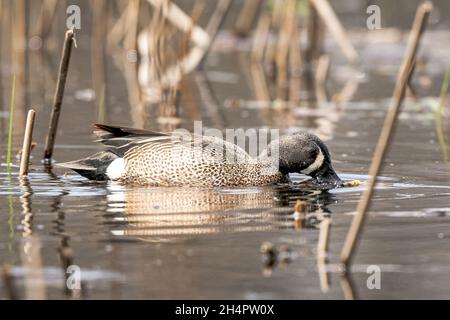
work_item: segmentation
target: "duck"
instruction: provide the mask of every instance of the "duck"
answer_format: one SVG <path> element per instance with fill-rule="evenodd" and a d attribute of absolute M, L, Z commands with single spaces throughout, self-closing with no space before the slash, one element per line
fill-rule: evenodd
<path fill-rule="evenodd" d="M 71 169 L 87 179 L 98 181 L 112 180 L 124 184 L 132 184 L 169 187 L 257 187 L 290 182 L 289 173 L 298 173 L 309 176 L 319 189 L 328 190 L 341 186 L 343 182 L 333 168 L 330 153 L 324 142 L 314 134 L 304 131 L 282 136 L 270 142 L 265 150 L 258 157 L 252 157 L 242 148 L 219 137 L 186 133 L 185 131 L 168 133 L 101 124 L 94 124 L 97 141 L 105 145 L 105 150 L 79 160 L 59 164 L 60 167 Z"/>

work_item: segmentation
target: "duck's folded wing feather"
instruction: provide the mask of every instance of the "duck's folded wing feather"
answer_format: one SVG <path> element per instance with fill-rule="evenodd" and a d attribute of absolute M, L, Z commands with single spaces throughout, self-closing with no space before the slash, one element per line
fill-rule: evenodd
<path fill-rule="evenodd" d="M 148 141 L 169 141 L 171 138 L 169 134 L 165 133 L 141 129 L 130 128 L 117 126 L 113 126 L 101 124 L 94 124 L 95 130 L 94 132 L 99 139 L 95 141 L 108 146 L 108 150 L 121 157 L 129 150 L 134 147 Z"/>
<path fill-rule="evenodd" d="M 142 154 L 142 148 L 156 150 L 162 147 L 167 148 L 181 147 L 185 150 L 193 151 L 195 146 L 201 148 L 196 150 L 202 150 L 205 156 L 217 159 L 219 161 L 224 161 L 230 158 L 242 159 L 248 162 L 251 158 L 247 152 L 234 144 L 217 137 L 196 135 L 187 133 L 183 131 L 169 133 L 165 133 L 146 130 L 122 127 L 99 124 L 95 124 L 96 134 L 100 139 L 96 141 L 107 146 L 109 151 L 122 158 L 128 151 L 132 153 Z M 141 151 L 135 150 L 140 149 Z"/>
<path fill-rule="evenodd" d="M 155 136 L 169 136 L 169 134 L 167 133 L 158 132 L 149 130 L 130 128 L 117 126 L 113 126 L 101 124 L 94 124 L 95 129 L 94 133 L 101 139 L 107 139 L 120 137 L 135 136 L 148 136 L 146 137 Z"/>

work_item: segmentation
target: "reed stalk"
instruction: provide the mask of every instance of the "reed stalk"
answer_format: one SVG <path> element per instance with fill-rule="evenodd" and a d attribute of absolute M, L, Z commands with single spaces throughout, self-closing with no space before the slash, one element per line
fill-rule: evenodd
<path fill-rule="evenodd" d="M 66 81 L 67 78 L 72 48 L 72 44 L 74 43 L 75 39 L 73 30 L 68 30 L 65 35 L 65 39 L 63 48 L 62 55 L 59 67 L 58 78 L 51 115 L 48 133 L 46 138 L 44 156 L 44 164 L 50 165 L 53 154 L 55 139 L 63 100 Z"/>
<path fill-rule="evenodd" d="M 36 114 L 34 110 L 29 110 L 28 114 L 27 119 L 22 149 L 20 167 L 20 172 L 19 177 L 22 178 L 28 175 L 29 163 L 30 154 L 34 124 L 35 120 L 35 114 Z"/>
<path fill-rule="evenodd" d="M 401 104 L 404 98 L 407 84 L 411 77 L 413 68 L 421 38 L 433 6 L 431 2 L 425 1 L 418 7 L 409 40 L 407 49 L 399 74 L 390 106 L 387 113 L 380 137 L 377 144 L 369 171 L 370 181 L 369 179 L 368 187 L 364 192 L 358 204 L 356 214 L 354 217 L 341 252 L 341 263 L 345 268 L 350 263 L 355 251 L 355 245 L 357 244 L 364 221 L 371 202 L 371 200 L 377 180 L 378 175 L 382 166 L 387 149 L 390 143 L 400 109 Z"/>

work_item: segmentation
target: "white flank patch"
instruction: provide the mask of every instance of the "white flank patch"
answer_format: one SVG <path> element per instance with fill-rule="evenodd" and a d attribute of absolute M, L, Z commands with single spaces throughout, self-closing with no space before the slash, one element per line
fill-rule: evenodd
<path fill-rule="evenodd" d="M 309 166 L 305 169 L 300 172 L 307 175 L 308 175 L 320 168 L 322 165 L 324 160 L 324 156 L 321 150 L 320 149 L 320 153 L 317 156 L 314 162 Z"/>
<path fill-rule="evenodd" d="M 106 174 L 111 180 L 116 180 L 120 179 L 122 175 L 125 171 L 125 162 L 123 158 L 119 158 L 117 159 L 116 159 L 107 167 Z"/>

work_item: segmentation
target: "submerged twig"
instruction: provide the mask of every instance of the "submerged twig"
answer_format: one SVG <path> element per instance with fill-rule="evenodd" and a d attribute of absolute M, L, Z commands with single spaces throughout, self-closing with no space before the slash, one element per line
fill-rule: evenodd
<path fill-rule="evenodd" d="M 341 254 L 341 263 L 346 267 L 351 260 L 366 214 L 370 204 L 377 178 L 381 168 L 387 148 L 390 142 L 402 101 L 404 97 L 407 83 L 411 77 L 414 63 L 420 40 L 424 30 L 430 13 L 432 9 L 432 2 L 426 1 L 419 6 L 416 15 L 412 29 L 407 49 L 396 84 L 392 101 L 386 116 L 382 131 L 376 147 L 370 168 L 369 173 L 370 178 L 368 187 L 364 192 L 358 204 L 356 215 L 354 217 L 349 231 L 346 238 Z"/>
<path fill-rule="evenodd" d="M 19 177 L 22 178 L 28 175 L 29 162 L 33 131 L 35 118 L 35 111 L 33 110 L 29 110 L 28 114 L 27 119 L 22 149 L 20 167 L 20 172 Z"/>
<path fill-rule="evenodd" d="M 72 49 L 72 45 L 75 41 L 74 34 L 74 30 L 68 30 L 65 36 L 65 40 L 62 52 L 62 55 L 59 68 L 57 85 L 56 88 L 51 116 L 48 133 L 45 144 L 44 159 L 44 164 L 51 164 L 51 160 L 53 155 L 54 145 L 61 109 L 64 93 L 65 86 L 67 77 L 71 54 Z"/>

